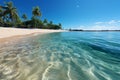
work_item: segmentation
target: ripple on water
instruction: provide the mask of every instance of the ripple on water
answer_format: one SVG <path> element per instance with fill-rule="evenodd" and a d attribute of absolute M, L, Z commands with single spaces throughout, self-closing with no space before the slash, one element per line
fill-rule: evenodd
<path fill-rule="evenodd" d="M 74 36 L 72 36 L 73 38 L 71 39 L 71 35 L 65 35 L 68 33 L 62 33 L 64 34 L 57 33 L 59 34 L 51 34 L 36 36 L 28 38 L 26 38 L 20 41 L 11 42 L 10 44 L 0 45 L 0 79 L 3 80 L 119 80 L 120 78 L 120 63 L 119 65 L 120 60 L 119 56 L 117 58 L 115 54 L 119 55 L 119 52 L 116 53 L 116 50 L 119 50 L 119 44 L 106 41 L 102 39 L 92 40 L 89 39 L 94 39 L 97 37 L 93 38 L 89 38 L 85 39 L 84 37 Z M 111 46 L 115 46 L 116 48 L 115 49 Z M 103 45 L 110 45 L 109 47 Z M 96 42 L 94 43 L 93 41 L 97 41 L 97 44 Z M 109 49 L 113 48 L 112 49 L 112 50 Z"/>

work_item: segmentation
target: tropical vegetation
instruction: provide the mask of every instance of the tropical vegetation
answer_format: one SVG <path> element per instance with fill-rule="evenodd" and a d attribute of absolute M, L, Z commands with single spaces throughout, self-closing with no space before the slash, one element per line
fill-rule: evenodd
<path fill-rule="evenodd" d="M 8 2 L 7 2 L 3 5 L 5 6 L 0 5 L 0 26 L 5 27 L 10 27 L 25 28 L 35 28 L 50 29 L 62 29 L 62 27 L 61 23 L 57 24 L 54 24 L 53 21 L 49 21 L 46 19 L 45 18 L 42 22 L 41 18 L 42 14 L 40 10 L 39 6 L 33 7 L 32 14 L 31 20 L 30 18 L 29 20 L 27 16 L 24 12 L 23 15 L 20 17 L 19 15 L 16 7 L 14 6 L 12 1 Z"/>

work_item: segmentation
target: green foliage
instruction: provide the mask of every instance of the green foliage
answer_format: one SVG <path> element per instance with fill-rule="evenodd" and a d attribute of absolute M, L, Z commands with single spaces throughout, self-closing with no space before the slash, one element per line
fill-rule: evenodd
<path fill-rule="evenodd" d="M 23 14 L 21 18 L 24 20 L 22 22 L 17 12 L 17 8 L 14 7 L 13 2 L 9 1 L 11 2 L 4 3 L 6 4 L 4 6 L 0 6 L 0 26 L 4 26 L 7 27 L 7 26 L 11 27 L 15 26 L 13 27 L 24 28 L 35 28 L 50 29 L 61 29 L 62 27 L 61 23 L 60 23 L 57 25 L 52 22 L 51 20 L 49 23 L 47 19 L 44 19 L 44 21 L 41 21 L 40 18 L 42 15 L 39 7 L 37 6 L 33 8 L 32 13 L 33 16 L 32 16 L 31 20 L 27 20 L 27 15 L 25 14 Z"/>
<path fill-rule="evenodd" d="M 19 19 L 18 20 L 19 17 L 17 11 L 18 10 L 14 7 L 12 2 L 7 2 L 9 3 L 6 3 L 8 10 L 7 8 L 8 13 L 6 14 L 8 14 L 10 19 L 11 19 L 12 23 L 15 24 Z"/>
<path fill-rule="evenodd" d="M 16 26 L 18 25 L 16 24 L 20 22 L 20 19 L 18 15 L 17 10 L 13 5 L 14 4 L 10 1 L 11 2 L 7 2 L 5 5 L 7 6 L 3 7 L 2 5 L 1 9 L 2 7 L 2 12 L 0 13 L 2 20 L 3 18 L 3 23 L 6 27 L 6 23 L 8 26 L 12 26 L 8 24 L 13 24 L 11 25 Z M 10 22 L 11 22 L 12 23 L 10 23 Z"/>
<path fill-rule="evenodd" d="M 62 28 L 58 25 L 52 24 L 48 24 L 48 29 L 60 29 Z"/>
<path fill-rule="evenodd" d="M 61 27 L 62 27 L 62 24 L 61 23 L 57 24 Z"/>
<path fill-rule="evenodd" d="M 40 17 L 42 15 L 40 11 L 40 9 L 37 5 L 35 8 L 34 6 L 32 13 L 34 18 L 35 17 Z"/>
<path fill-rule="evenodd" d="M 27 15 L 25 14 L 23 14 L 22 17 L 24 20 L 27 20 Z"/>
<path fill-rule="evenodd" d="M 34 28 L 42 28 L 43 26 L 43 25 L 42 21 L 38 19 L 33 17 L 31 21 L 31 26 Z"/>
<path fill-rule="evenodd" d="M 50 21 L 50 25 L 54 24 L 52 23 L 54 22 Z"/>
<path fill-rule="evenodd" d="M 3 24 L 3 20 L 1 15 L 0 17 L 0 26 L 4 25 Z M 2 14 L 2 8 L 0 8 L 0 14 Z"/>
<path fill-rule="evenodd" d="M 46 24 L 48 23 L 47 19 L 44 19 L 43 23 Z"/>

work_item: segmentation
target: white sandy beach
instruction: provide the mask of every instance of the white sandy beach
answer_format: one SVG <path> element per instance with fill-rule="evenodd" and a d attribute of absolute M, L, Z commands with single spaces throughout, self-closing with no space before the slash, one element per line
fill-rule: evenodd
<path fill-rule="evenodd" d="M 49 33 L 58 32 L 62 32 L 65 30 L 55 30 L 41 29 L 27 29 L 13 28 L 8 28 L 0 27 L 0 39 L 12 37 L 17 36 L 27 35 L 32 34 L 40 34 Z"/>

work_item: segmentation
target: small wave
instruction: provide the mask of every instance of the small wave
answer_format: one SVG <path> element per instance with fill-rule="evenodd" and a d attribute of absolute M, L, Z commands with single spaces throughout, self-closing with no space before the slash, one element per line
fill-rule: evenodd
<path fill-rule="evenodd" d="M 70 65 L 68 66 L 68 70 L 67 74 L 68 76 L 68 80 L 72 80 L 72 79 L 70 75 Z"/>
<path fill-rule="evenodd" d="M 47 79 L 46 75 L 49 70 L 53 65 L 53 63 L 51 63 L 45 70 L 43 73 L 42 78 L 42 80 L 48 80 L 48 77 Z"/>

